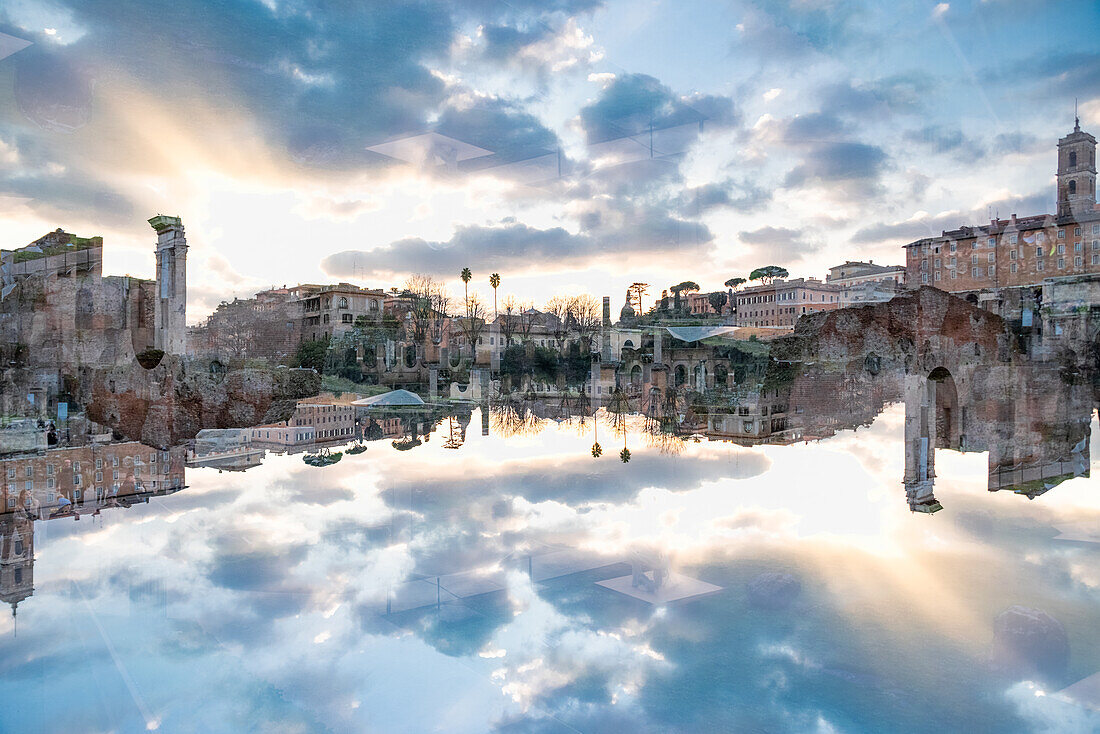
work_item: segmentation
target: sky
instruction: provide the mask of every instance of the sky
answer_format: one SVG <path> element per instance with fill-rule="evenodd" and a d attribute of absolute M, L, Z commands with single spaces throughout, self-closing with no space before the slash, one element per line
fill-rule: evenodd
<path fill-rule="evenodd" d="M 489 273 L 501 273 L 500 295 L 541 304 L 553 295 L 586 292 L 620 302 L 632 281 L 650 283 L 650 295 L 688 278 L 709 291 L 764 264 L 782 265 L 794 276 L 825 277 L 828 268 L 851 258 L 901 264 L 904 243 L 960 225 L 1053 211 L 1056 140 L 1072 130 L 1075 98 L 1084 130 L 1100 134 L 1100 5 L 1010 0 L 938 3 L 860 3 L 841 0 L 711 1 L 498 0 L 349 2 L 337 0 L 6 0 L 0 9 L 0 198 L 0 248 L 17 248 L 56 228 L 105 239 L 105 273 L 152 276 L 155 238 L 145 220 L 157 213 L 180 215 L 188 231 L 189 322 L 198 322 L 220 302 L 276 284 L 347 281 L 370 287 L 400 287 L 411 273 L 428 273 L 460 292 L 459 270 L 471 267 L 474 287 L 487 299 Z"/>

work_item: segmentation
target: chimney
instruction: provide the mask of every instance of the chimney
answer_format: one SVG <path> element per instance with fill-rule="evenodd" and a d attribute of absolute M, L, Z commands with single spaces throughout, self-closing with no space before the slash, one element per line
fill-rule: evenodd
<path fill-rule="evenodd" d="M 1016 225 L 1017 221 L 1017 217 L 1016 213 L 1012 213 L 1014 214 L 1011 214 L 1011 219 L 1012 225 Z"/>

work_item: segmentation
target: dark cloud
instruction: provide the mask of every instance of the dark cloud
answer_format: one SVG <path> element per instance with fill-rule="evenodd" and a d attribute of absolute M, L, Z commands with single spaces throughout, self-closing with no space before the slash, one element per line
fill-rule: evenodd
<path fill-rule="evenodd" d="M 984 158 L 987 154 L 987 149 L 981 142 L 964 134 L 960 129 L 941 125 L 932 124 L 907 133 L 904 138 L 910 142 L 924 146 L 937 154 L 949 154 L 961 160 L 978 160 Z"/>
<path fill-rule="evenodd" d="M 888 76 L 868 83 L 837 82 L 823 86 L 819 94 L 822 110 L 852 119 L 887 118 L 897 114 L 915 112 L 921 108 L 934 86 L 932 78 L 921 72 Z"/>
<path fill-rule="evenodd" d="M 593 203 L 580 219 L 588 228 L 574 234 L 561 227 L 539 229 L 513 221 L 494 226 L 462 225 L 447 242 L 431 242 L 418 238 L 403 239 L 369 251 L 343 251 L 324 258 L 320 267 L 332 277 L 345 277 L 355 274 L 359 277 L 384 278 L 397 274 L 420 273 L 448 277 L 464 268 L 523 271 L 584 264 L 602 256 L 677 252 L 700 255 L 710 248 L 714 236 L 704 224 L 675 217 L 666 207 L 616 200 Z"/>
<path fill-rule="evenodd" d="M 708 183 L 698 187 L 685 189 L 681 195 L 681 206 L 683 211 L 695 216 L 717 208 L 728 208 L 736 211 L 747 212 L 760 209 L 772 199 L 772 191 L 744 182 L 728 181 Z"/>
<path fill-rule="evenodd" d="M 434 128 L 440 133 L 491 151 L 494 155 L 471 159 L 466 162 L 464 168 L 483 168 L 549 154 L 555 152 L 559 144 L 557 136 L 532 115 L 525 112 L 513 102 L 497 98 L 481 99 L 475 106 L 457 106 L 450 104 L 444 110 Z"/>
<path fill-rule="evenodd" d="M 641 134 L 651 129 L 657 130 L 692 124 L 698 124 L 708 120 L 714 125 L 725 126 L 735 124 L 740 120 L 731 98 L 710 95 L 698 95 L 679 97 L 657 79 L 644 74 L 625 74 L 616 77 L 601 93 L 596 101 L 581 109 L 580 119 L 590 145 Z"/>
<path fill-rule="evenodd" d="M 840 141 L 811 144 L 801 164 L 787 174 L 783 186 L 791 188 L 824 184 L 838 184 L 851 195 L 869 195 L 877 192 L 880 178 L 885 169 L 889 159 L 884 150 L 878 146 L 857 142 Z"/>
<path fill-rule="evenodd" d="M 1012 89 L 1031 88 L 1033 94 L 1041 98 L 1055 100 L 1064 105 L 1066 100 L 1076 97 L 1087 99 L 1100 96 L 1100 52 L 1080 51 L 1056 54 L 1043 53 L 1021 60 L 1015 63 L 987 69 L 981 74 L 985 81 L 1009 85 Z"/>
<path fill-rule="evenodd" d="M 787 228 L 767 226 L 753 231 L 743 231 L 738 234 L 738 239 L 743 243 L 751 246 L 755 254 L 764 256 L 778 264 L 785 264 L 797 261 L 819 249 L 821 244 L 807 239 L 804 231 Z"/>
<path fill-rule="evenodd" d="M 846 133 L 848 129 L 847 125 L 834 115 L 830 113 L 817 112 L 809 114 L 796 116 L 787 121 L 784 126 L 784 133 L 787 140 L 793 144 L 836 140 Z"/>
<path fill-rule="evenodd" d="M 1048 213 L 1053 203 L 1053 192 L 1009 198 L 993 202 L 986 207 L 965 212 L 953 212 L 912 220 L 878 223 L 861 228 L 851 237 L 854 244 L 880 243 L 901 245 L 921 238 L 939 236 L 944 230 L 952 230 L 964 225 L 988 224 L 992 214 L 1003 218 L 1013 213 L 1023 216 Z"/>

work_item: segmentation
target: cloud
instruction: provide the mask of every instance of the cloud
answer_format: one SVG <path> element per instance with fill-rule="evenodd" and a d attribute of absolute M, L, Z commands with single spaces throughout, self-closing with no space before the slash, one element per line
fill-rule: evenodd
<path fill-rule="evenodd" d="M 715 126 L 735 125 L 740 119 L 732 100 L 728 97 L 699 94 L 680 97 L 654 77 L 643 74 L 626 74 L 617 76 L 604 87 L 596 101 L 582 108 L 579 116 L 589 144 L 601 143 L 643 133 L 651 128 L 659 130 L 683 125 L 696 124 L 708 120 Z"/>
<path fill-rule="evenodd" d="M 956 210 L 932 215 L 921 212 L 906 220 L 870 224 L 858 230 L 852 237 L 852 242 L 858 244 L 872 243 L 879 244 L 902 244 L 926 237 L 938 236 L 945 230 L 952 230 L 964 225 L 989 224 L 989 212 L 998 213 L 1003 218 L 1013 213 L 1023 216 L 1047 213 L 1053 199 L 1051 194 L 1036 193 L 1030 195 L 1001 199 L 966 212 Z"/>
<path fill-rule="evenodd" d="M 368 251 L 343 251 L 324 258 L 320 267 L 331 277 L 389 278 L 398 275 L 416 273 L 450 277 L 465 267 L 481 270 L 510 270 L 514 272 L 545 272 L 550 269 L 580 265 L 608 257 L 620 257 L 635 254 L 669 253 L 701 254 L 709 251 L 714 236 L 704 224 L 676 217 L 665 207 L 620 200 L 594 202 L 579 216 L 585 227 L 575 234 L 561 227 L 539 229 L 510 219 L 493 226 L 460 225 L 448 241 L 428 241 L 418 238 L 403 239 Z"/>
<path fill-rule="evenodd" d="M 772 198 L 772 192 L 748 182 L 737 182 L 730 180 L 714 182 L 697 187 L 684 189 L 680 197 L 682 211 L 697 216 L 713 209 L 726 208 L 742 212 L 754 211 L 763 208 Z"/>
<path fill-rule="evenodd" d="M 791 188 L 819 185 L 839 184 L 851 195 L 869 195 L 878 192 L 880 178 L 888 163 L 889 157 L 881 147 L 858 142 L 844 141 L 811 144 L 800 165 L 790 171 L 784 179 L 784 187 Z"/>
<path fill-rule="evenodd" d="M 743 231 L 738 234 L 738 239 L 743 243 L 751 246 L 755 255 L 765 257 L 778 264 L 787 264 L 797 261 L 821 248 L 821 244 L 807 240 L 804 231 L 786 228 L 767 226 L 753 231 Z"/>
<path fill-rule="evenodd" d="M 926 147 L 936 153 L 943 154 L 950 154 L 960 160 L 967 161 L 976 161 L 985 157 L 988 151 L 981 142 L 965 135 L 960 129 L 938 124 L 929 124 L 919 129 L 908 132 L 905 136 L 906 140 Z"/>

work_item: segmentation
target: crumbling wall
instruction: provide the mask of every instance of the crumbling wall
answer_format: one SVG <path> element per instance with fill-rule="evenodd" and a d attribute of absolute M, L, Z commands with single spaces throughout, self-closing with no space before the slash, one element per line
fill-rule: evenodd
<path fill-rule="evenodd" d="M 297 399 L 316 395 L 320 389 L 320 376 L 314 371 L 288 368 L 223 370 L 220 363 L 166 355 L 159 365 L 147 371 L 134 363 L 126 367 L 86 368 L 81 373 L 82 398 L 90 419 L 121 433 L 124 437 L 163 447 L 192 438 L 203 428 L 232 428 L 290 419 Z"/>

